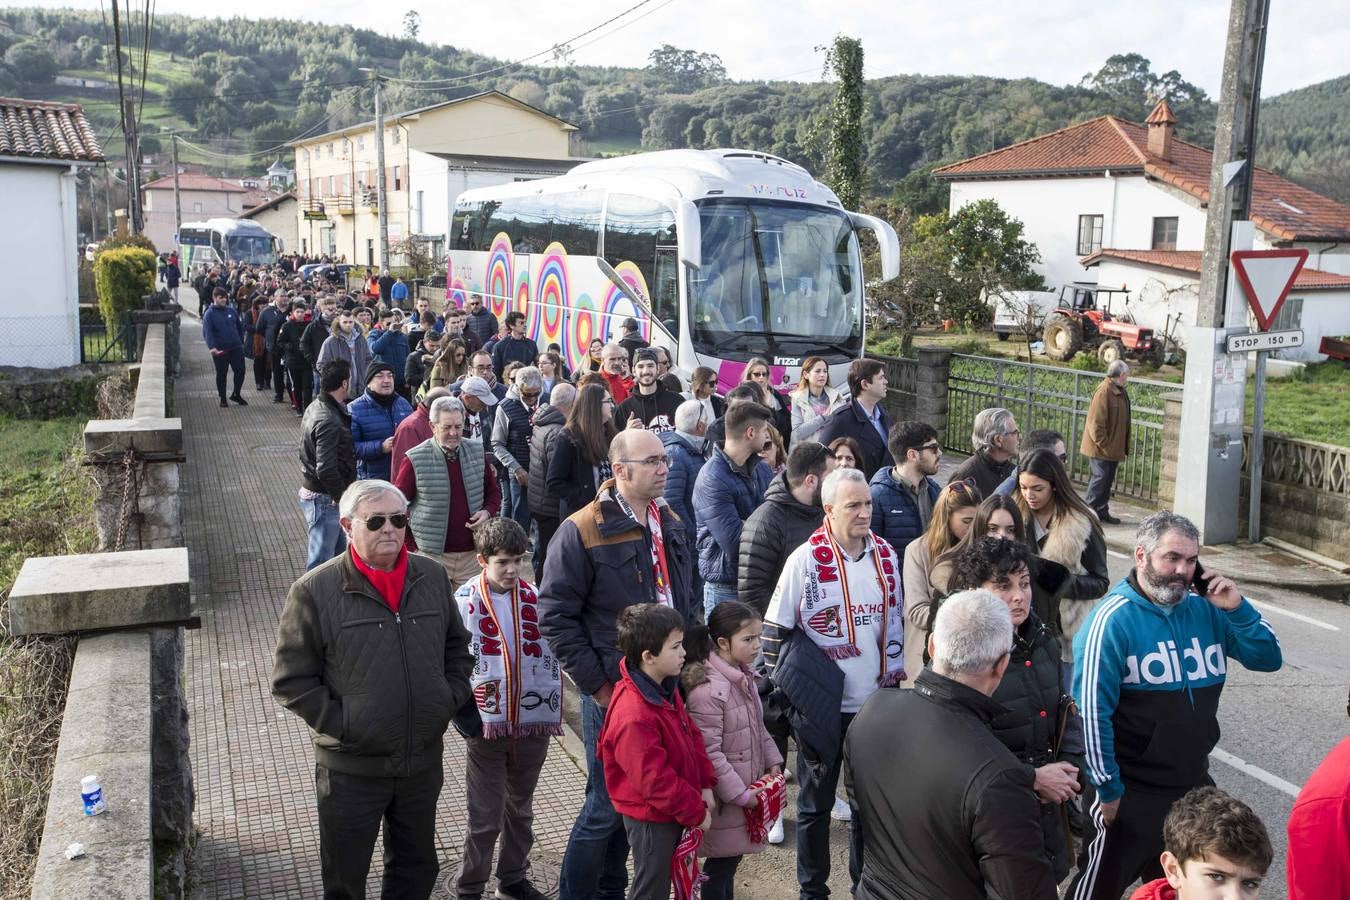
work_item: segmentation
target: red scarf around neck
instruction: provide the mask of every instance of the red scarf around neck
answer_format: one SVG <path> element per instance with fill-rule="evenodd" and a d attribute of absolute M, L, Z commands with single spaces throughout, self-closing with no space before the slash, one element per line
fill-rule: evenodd
<path fill-rule="evenodd" d="M 407 572 L 407 548 L 401 548 L 400 553 L 393 569 L 387 572 L 373 568 L 361 559 L 354 546 L 349 544 L 349 549 L 354 565 L 369 581 L 389 606 L 394 613 L 398 612 Z"/>

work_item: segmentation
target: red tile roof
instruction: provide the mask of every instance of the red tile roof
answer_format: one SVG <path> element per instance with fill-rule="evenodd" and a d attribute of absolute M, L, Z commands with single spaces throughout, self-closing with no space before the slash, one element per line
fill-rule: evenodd
<path fill-rule="evenodd" d="M 1088 267 L 1109 259 L 1124 261 L 1187 272 L 1199 275 L 1201 268 L 1202 252 L 1198 251 L 1125 250 L 1105 248 L 1081 259 L 1082 266 Z M 1350 290 L 1350 276 L 1303 268 L 1295 280 L 1294 287 L 1301 290 Z"/>
<path fill-rule="evenodd" d="M 248 190 L 237 183 L 207 175 L 189 172 L 180 172 L 178 178 L 180 190 L 209 191 L 217 191 L 243 194 Z M 174 178 L 172 174 L 142 185 L 142 190 L 161 189 L 173 190 L 174 185 Z"/>
<path fill-rule="evenodd" d="M 1208 202 L 1211 150 L 1173 138 L 1169 160 L 1148 153 L 1147 127 L 1112 116 L 1104 116 L 936 169 L 935 177 L 950 180 L 1077 176 L 1099 174 L 1109 170 L 1121 174 L 1141 174 L 1174 186 L 1204 204 Z M 1256 168 L 1251 220 L 1274 239 L 1287 241 L 1350 240 L 1350 208 L 1266 170 Z M 1155 109 L 1154 114 L 1164 120 L 1171 111 Z"/>
<path fill-rule="evenodd" d="M 92 162 L 104 162 L 104 155 L 80 105 L 0 97 L 0 156 Z"/>

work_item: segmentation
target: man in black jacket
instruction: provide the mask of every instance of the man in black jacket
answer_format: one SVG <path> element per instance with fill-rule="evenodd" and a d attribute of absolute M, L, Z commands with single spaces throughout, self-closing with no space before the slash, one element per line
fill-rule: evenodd
<path fill-rule="evenodd" d="M 317 370 L 318 359 L 324 343 L 331 334 L 332 325 L 338 310 L 337 300 L 332 294 L 326 294 L 315 305 L 316 314 L 307 327 L 302 337 L 302 350 L 312 370 Z"/>
<path fill-rule="evenodd" d="M 856 463 L 869 481 L 876 472 L 889 461 L 888 444 L 890 420 L 882 404 L 889 387 L 883 364 L 875 359 L 855 359 L 850 367 L 847 379 L 852 400 L 849 405 L 839 408 L 829 414 L 827 422 L 817 434 L 820 442 L 827 445 L 840 437 L 851 437 L 859 443 L 863 455 Z"/>
<path fill-rule="evenodd" d="M 339 524 L 338 505 L 346 489 L 356 478 L 356 456 L 350 416 L 346 409 L 351 375 L 349 363 L 343 359 L 334 359 L 326 363 L 320 377 L 320 395 L 305 411 L 302 423 L 302 441 L 300 451 L 303 484 L 300 493 L 300 504 L 308 526 L 308 544 L 307 571 L 343 552 L 347 546 L 345 536 Z"/>
<path fill-rule="evenodd" d="M 275 353 L 284 363 L 292 394 L 292 408 L 297 416 L 302 416 L 312 399 L 314 386 L 313 369 L 303 351 L 303 336 L 308 327 L 308 305 L 304 300 L 298 299 L 291 302 L 288 316 L 278 329 L 275 344 Z"/>
<path fill-rule="evenodd" d="M 390 483 L 373 479 L 356 483 L 343 498 L 340 520 L 352 549 L 303 576 L 291 587 L 278 626 L 272 685 L 273 697 L 308 724 L 315 748 L 315 775 L 324 897 L 363 899 L 373 847 L 384 823 L 383 898 L 429 897 L 440 871 L 434 829 L 443 779 L 443 736 L 453 715 L 471 696 L 469 676 L 474 664 L 467 631 L 453 602 L 447 574 L 436 561 L 406 552 L 407 501 Z"/>
<path fill-rule="evenodd" d="M 972 446 L 974 453 L 952 472 L 948 483 L 964 480 L 970 481 L 978 488 L 982 497 L 988 497 L 995 493 L 1000 484 L 1014 472 L 1019 446 L 1021 432 L 1013 415 L 1009 410 L 1001 408 L 988 408 L 975 415 L 972 431 Z"/>
<path fill-rule="evenodd" d="M 1032 773 L 992 733 L 988 723 L 1005 709 L 990 699 L 1007 668 L 1013 628 L 1009 608 L 989 591 L 975 590 L 952 594 L 939 609 L 928 647 L 934 663 L 919 674 L 913 691 L 880 690 L 858 712 L 845 739 L 844 753 L 851 801 L 862 832 L 861 876 L 854 896 L 860 900 L 901 897 L 928 900 L 983 900 L 988 897 L 1054 900 L 1058 894 L 1042 835 Z"/>
<path fill-rule="evenodd" d="M 272 295 L 272 302 L 260 312 L 256 329 L 263 337 L 271 371 L 271 378 L 274 395 L 273 402 L 278 403 L 282 402 L 285 389 L 285 370 L 282 352 L 278 352 L 276 346 L 277 335 L 288 316 L 290 300 L 283 288 L 276 288 Z"/>
<path fill-rule="evenodd" d="M 835 466 L 827 447 L 809 439 L 797 445 L 789 455 L 786 470 L 775 477 L 766 491 L 763 502 L 747 519 L 742 529 L 739 546 L 737 591 L 739 600 L 764 614 L 788 556 L 820 526 L 824 516 L 821 500 L 821 486 L 825 477 Z"/>
<path fill-rule="evenodd" d="M 659 380 L 658 354 L 654 348 L 645 347 L 637 350 L 633 369 L 635 382 L 633 391 L 614 411 L 614 423 L 621 428 L 644 428 L 658 433 L 674 430 L 675 411 L 684 399 L 679 394 L 671 391 Z"/>

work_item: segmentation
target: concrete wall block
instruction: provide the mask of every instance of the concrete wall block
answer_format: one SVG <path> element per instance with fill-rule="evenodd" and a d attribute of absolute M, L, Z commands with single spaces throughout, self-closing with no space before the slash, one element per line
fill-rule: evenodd
<path fill-rule="evenodd" d="M 180 621 L 190 616 L 190 601 L 187 550 L 182 547 L 27 559 L 10 593 L 11 627 L 12 634 L 61 633 Z"/>

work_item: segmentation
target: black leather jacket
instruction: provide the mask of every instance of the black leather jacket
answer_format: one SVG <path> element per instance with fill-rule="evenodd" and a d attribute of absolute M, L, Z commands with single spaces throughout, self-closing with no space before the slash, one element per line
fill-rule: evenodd
<path fill-rule="evenodd" d="M 356 478 L 356 464 L 355 445 L 351 430 L 351 418 L 342 404 L 338 403 L 329 393 L 321 392 L 305 411 L 302 423 L 302 440 L 300 450 L 303 486 L 308 490 L 327 494 L 335 503 L 339 501 L 343 492 Z"/>

